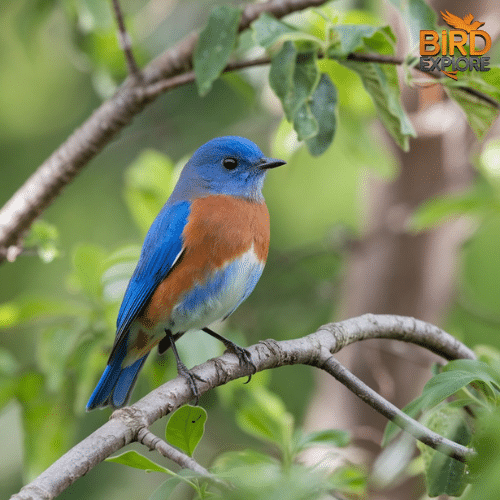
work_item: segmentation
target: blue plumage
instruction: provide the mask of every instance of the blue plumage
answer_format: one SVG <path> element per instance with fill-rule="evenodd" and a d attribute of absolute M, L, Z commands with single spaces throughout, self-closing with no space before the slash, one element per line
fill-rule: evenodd
<path fill-rule="evenodd" d="M 282 165 L 283 161 L 265 157 L 254 143 L 242 137 L 221 137 L 212 140 L 199 148 L 185 166 L 169 199 L 154 221 L 145 239 L 138 264 L 129 283 L 118 315 L 116 337 L 106 368 L 88 402 L 87 410 L 106 406 L 121 407 L 128 401 L 139 372 L 153 347 L 164 340 L 171 341 L 167 334 L 182 334 L 189 329 L 204 328 L 216 319 L 228 317 L 252 291 L 262 272 L 269 244 L 269 225 L 268 214 L 261 191 L 267 169 Z M 233 346 L 240 356 L 243 350 L 225 339 L 226 346 Z M 179 367 L 183 365 L 174 349 Z M 196 388 L 190 379 L 195 396 Z"/>
<path fill-rule="evenodd" d="M 190 202 L 167 203 L 159 213 L 148 232 L 145 239 L 138 264 L 127 287 L 119 312 L 117 320 L 117 330 L 115 343 L 106 368 L 86 407 L 87 411 L 110 404 L 115 407 L 120 407 L 126 402 L 133 388 L 137 376 L 147 357 L 147 354 L 128 367 L 122 368 L 122 363 L 127 353 L 127 341 L 129 325 L 134 320 L 158 285 L 167 275 L 182 249 L 182 232 L 186 224 L 189 213 Z"/>
<path fill-rule="evenodd" d="M 168 201 L 155 219 L 146 236 L 138 264 L 127 287 L 117 318 L 117 335 L 126 330 L 137 315 L 158 285 L 167 275 L 182 249 L 183 244 L 182 233 L 187 222 L 190 209 L 190 201 L 172 203 Z"/>

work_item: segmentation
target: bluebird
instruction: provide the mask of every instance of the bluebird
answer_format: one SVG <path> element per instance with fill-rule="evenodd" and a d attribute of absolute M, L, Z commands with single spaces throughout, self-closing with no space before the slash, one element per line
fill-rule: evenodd
<path fill-rule="evenodd" d="M 194 377 L 179 358 L 175 343 L 183 334 L 191 330 L 202 330 L 223 342 L 227 349 L 235 353 L 242 364 L 246 363 L 255 369 L 248 352 L 207 327 L 214 321 L 227 318 L 252 292 L 262 273 L 268 252 L 270 234 L 268 210 L 262 194 L 262 187 L 267 170 L 285 164 L 282 160 L 266 157 L 254 143 L 245 138 L 229 136 L 214 139 L 200 147 L 186 164 L 171 195 L 149 229 L 143 245 L 138 263 L 128 285 L 118 314 L 116 337 L 106 368 L 87 404 L 87 410 L 108 406 L 117 408 L 125 405 L 130 397 L 138 375 L 150 352 L 157 344 L 160 355 L 171 347 L 176 359 L 178 373 L 186 378 L 196 399 L 198 394 Z"/>

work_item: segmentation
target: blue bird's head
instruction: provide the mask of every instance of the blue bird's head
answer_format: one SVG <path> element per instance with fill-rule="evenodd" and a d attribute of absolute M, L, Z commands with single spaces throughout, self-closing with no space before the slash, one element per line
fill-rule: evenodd
<path fill-rule="evenodd" d="M 282 160 L 265 157 L 256 144 L 245 138 L 234 136 L 227 136 L 213 139 L 202 146 L 195 152 L 182 171 L 178 182 L 171 196 L 171 200 L 190 199 L 200 196 L 223 194 L 259 201 L 263 200 L 261 191 L 267 170 L 285 164 Z"/>

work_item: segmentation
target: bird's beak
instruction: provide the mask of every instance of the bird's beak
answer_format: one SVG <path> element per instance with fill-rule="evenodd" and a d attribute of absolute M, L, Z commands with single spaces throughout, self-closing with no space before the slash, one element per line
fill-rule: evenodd
<path fill-rule="evenodd" d="M 259 164 L 259 168 L 263 170 L 265 170 L 275 168 L 283 165 L 287 163 L 286 162 L 280 159 L 270 158 L 266 157 L 262 158 Z"/>

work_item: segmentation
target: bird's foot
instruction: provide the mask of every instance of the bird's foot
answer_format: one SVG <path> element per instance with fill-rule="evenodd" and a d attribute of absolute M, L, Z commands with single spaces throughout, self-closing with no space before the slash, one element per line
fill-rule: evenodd
<path fill-rule="evenodd" d="M 183 364 L 178 363 L 177 367 L 178 375 L 183 377 L 189 385 L 193 394 L 194 400 L 194 405 L 197 406 L 198 404 L 200 395 L 196 384 L 195 380 L 202 382 L 207 382 L 203 378 L 187 369 L 187 367 Z"/>
<path fill-rule="evenodd" d="M 249 383 L 253 374 L 257 373 L 257 369 L 252 361 L 250 352 L 246 349 L 239 346 L 237 344 L 231 343 L 230 345 L 226 345 L 227 350 L 235 354 L 238 358 L 240 366 L 251 368 L 252 373 L 249 375 L 247 380 L 245 384 Z"/>
<path fill-rule="evenodd" d="M 175 342 L 181 335 L 182 337 L 183 332 L 176 335 L 173 335 L 170 330 L 165 330 L 166 335 L 165 339 L 161 339 L 165 342 L 165 348 L 171 347 L 175 357 L 176 361 L 178 375 L 186 379 L 190 387 L 194 397 L 195 401 L 195 406 L 197 406 L 199 401 L 199 393 L 198 389 L 196 385 L 195 378 L 201 382 L 206 382 L 206 380 L 190 371 L 181 360 L 176 347 Z M 165 340 L 168 340 L 169 345 L 168 346 Z"/>
<path fill-rule="evenodd" d="M 250 382 L 252 375 L 257 372 L 257 368 L 252 361 L 250 352 L 246 349 L 241 347 L 207 327 L 202 329 L 202 330 L 223 343 L 228 351 L 234 353 L 238 357 L 240 366 L 245 366 L 251 368 L 252 373 L 248 377 L 246 383 Z"/>

